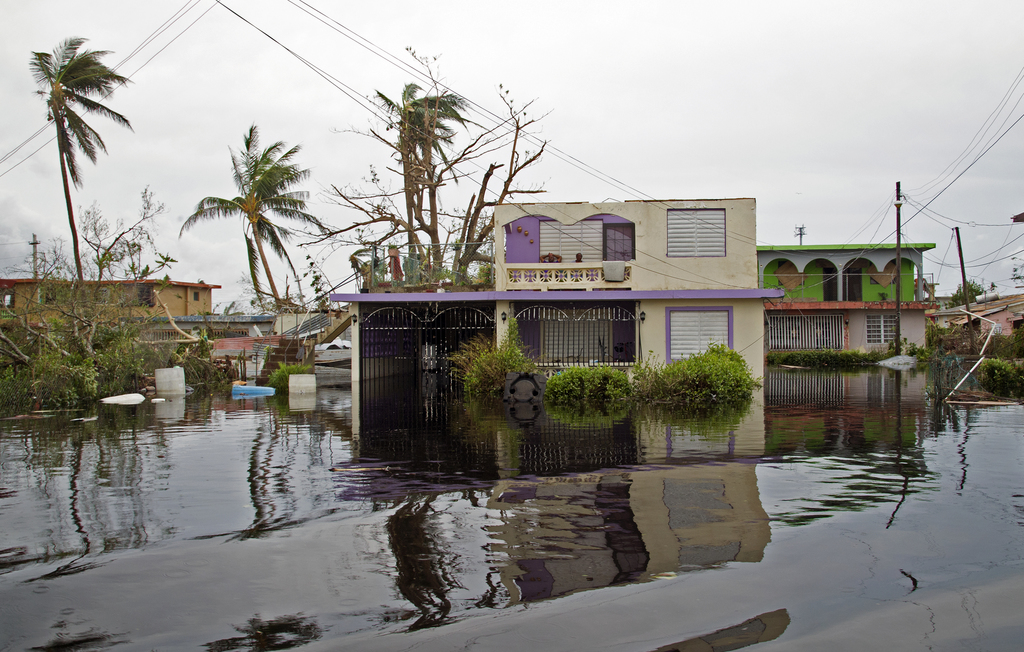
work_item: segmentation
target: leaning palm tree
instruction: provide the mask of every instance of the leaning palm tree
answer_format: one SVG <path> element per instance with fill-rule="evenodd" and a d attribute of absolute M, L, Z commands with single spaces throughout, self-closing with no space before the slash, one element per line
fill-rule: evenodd
<path fill-rule="evenodd" d="M 72 237 L 75 262 L 78 279 L 83 281 L 83 272 L 79 248 L 78 236 L 68 181 L 69 177 L 76 187 L 81 187 L 82 183 L 76 156 L 76 148 L 95 164 L 98 150 L 106 151 L 105 144 L 99 134 L 83 120 L 82 112 L 94 112 L 130 129 L 131 125 L 125 117 L 96 101 L 93 97 L 106 98 L 119 84 L 125 84 L 129 81 L 99 61 L 108 51 L 78 50 L 87 40 L 83 38 L 69 38 L 58 45 L 53 53 L 33 52 L 30 67 L 36 82 L 42 88 L 36 93 L 45 98 L 48 111 L 48 120 L 54 122 L 66 205 Z"/>
<path fill-rule="evenodd" d="M 285 151 L 286 145 L 279 141 L 260 151 L 258 129 L 254 124 L 244 136 L 244 149 L 239 153 L 231 152 L 234 181 L 240 195 L 234 198 L 205 197 L 196 207 L 195 211 L 183 224 L 179 237 L 200 222 L 218 218 L 239 216 L 243 218 L 243 228 L 246 242 L 250 276 L 257 295 L 266 296 L 259 279 L 261 265 L 275 303 L 279 306 L 285 302 L 279 294 L 271 272 L 265 246 L 280 258 L 285 260 L 296 277 L 297 273 L 283 244 L 291 238 L 291 231 L 272 222 L 269 215 L 273 214 L 319 229 L 323 228 L 318 219 L 306 211 L 307 192 L 289 190 L 309 177 L 309 171 L 291 162 L 300 149 L 298 145 Z"/>

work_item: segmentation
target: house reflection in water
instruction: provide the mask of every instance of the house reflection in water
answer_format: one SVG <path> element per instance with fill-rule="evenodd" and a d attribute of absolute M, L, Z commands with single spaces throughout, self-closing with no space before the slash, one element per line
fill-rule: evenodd
<path fill-rule="evenodd" d="M 417 607 L 418 618 L 410 628 L 439 625 L 468 604 L 496 607 L 547 599 L 605 586 L 648 581 L 730 562 L 759 562 L 770 539 L 769 521 L 758 496 L 756 465 L 765 448 L 765 413 L 760 393 L 748 408 L 710 420 L 642 412 L 618 417 L 568 417 L 523 404 L 499 413 L 473 403 L 424 400 L 424 385 L 407 389 L 365 382 L 353 387 L 353 469 L 340 495 L 347 499 L 370 499 L 381 509 L 390 511 L 388 530 L 400 593 Z M 466 595 L 468 586 L 488 586 L 483 595 Z M 464 525 L 452 531 L 452 518 Z"/>
<path fill-rule="evenodd" d="M 619 432 L 631 432 L 635 459 L 616 461 L 622 468 L 551 477 L 513 477 L 499 480 L 486 506 L 499 516 L 501 524 L 489 527 L 492 554 L 508 560 L 499 573 L 512 602 L 527 602 L 615 584 L 646 581 L 688 570 L 711 567 L 728 562 L 759 562 L 770 537 L 769 520 L 760 502 L 755 471 L 757 458 L 764 451 L 764 412 L 758 400 L 740 421 L 723 427 L 691 431 L 654 418 L 618 421 L 603 428 L 592 425 L 577 427 L 542 416 L 533 425 L 519 425 L 519 453 L 538 448 L 537 440 L 575 441 L 584 457 L 589 442 L 596 442 L 598 451 L 622 452 L 623 445 L 614 446 Z"/>

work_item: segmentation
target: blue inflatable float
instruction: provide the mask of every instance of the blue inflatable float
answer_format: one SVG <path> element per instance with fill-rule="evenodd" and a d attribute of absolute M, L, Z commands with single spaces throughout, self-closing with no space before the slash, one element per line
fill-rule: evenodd
<path fill-rule="evenodd" d="M 238 398 L 260 396 L 270 396 L 275 394 L 275 388 L 264 386 L 236 385 L 232 389 L 232 398 Z"/>

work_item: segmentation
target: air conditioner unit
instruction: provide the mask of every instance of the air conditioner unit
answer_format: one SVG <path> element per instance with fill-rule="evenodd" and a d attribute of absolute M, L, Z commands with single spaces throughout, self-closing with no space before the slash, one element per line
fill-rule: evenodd
<path fill-rule="evenodd" d="M 625 261 L 603 261 L 603 268 L 604 280 L 610 282 L 623 282 L 625 275 Z"/>

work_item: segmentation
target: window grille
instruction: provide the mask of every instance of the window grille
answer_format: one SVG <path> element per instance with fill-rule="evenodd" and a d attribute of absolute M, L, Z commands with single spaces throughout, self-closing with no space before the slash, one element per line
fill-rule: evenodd
<path fill-rule="evenodd" d="M 768 346 L 770 350 L 777 351 L 810 350 L 844 350 L 844 330 L 843 315 L 836 315 L 769 315 L 768 320 Z"/>
<path fill-rule="evenodd" d="M 866 317 L 867 329 L 867 344 L 880 344 L 892 342 L 895 338 L 896 314 L 885 314 L 883 315 L 869 315 Z"/>

